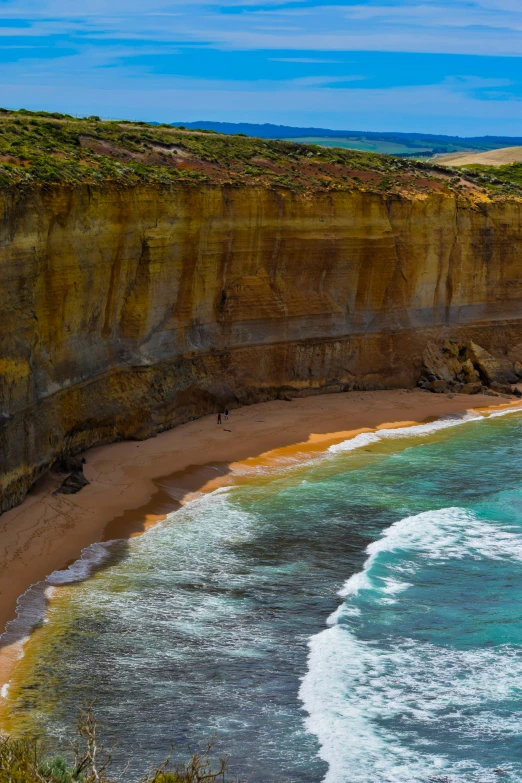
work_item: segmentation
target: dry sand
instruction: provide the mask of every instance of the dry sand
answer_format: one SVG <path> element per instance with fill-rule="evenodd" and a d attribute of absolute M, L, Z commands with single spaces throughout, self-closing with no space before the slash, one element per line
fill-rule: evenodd
<path fill-rule="evenodd" d="M 237 475 L 282 456 L 302 454 L 303 458 L 360 432 L 386 426 L 403 426 L 474 408 L 491 407 L 493 397 L 456 395 L 451 398 L 418 390 L 395 390 L 314 396 L 291 401 L 275 401 L 233 410 L 229 421 L 218 426 L 214 415 L 183 425 L 144 442 L 129 441 L 94 448 L 86 452 L 85 473 L 91 484 L 75 496 L 51 495 L 62 479 L 50 473 L 40 481 L 23 503 L 0 518 L 0 634 L 10 619 L 14 618 L 17 598 L 32 585 L 78 559 L 83 548 L 93 543 L 138 535 L 199 492 L 211 490 L 220 484 L 232 482 Z M 10 657 L 5 647 L 0 660 L 0 685 L 5 684 Z"/>

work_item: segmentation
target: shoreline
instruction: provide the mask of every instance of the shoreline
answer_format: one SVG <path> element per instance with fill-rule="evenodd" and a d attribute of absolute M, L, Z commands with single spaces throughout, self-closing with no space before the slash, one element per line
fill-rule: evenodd
<path fill-rule="evenodd" d="M 217 426 L 215 416 L 208 416 L 185 424 L 143 442 L 128 441 L 95 447 L 86 452 L 85 474 L 91 483 L 75 496 L 51 495 L 62 479 L 49 473 L 41 479 L 23 503 L 0 517 L 0 636 L 9 621 L 15 619 L 18 599 L 33 586 L 79 559 L 83 550 L 94 543 L 129 538 L 139 535 L 200 494 L 249 477 L 249 472 L 285 458 L 307 459 L 333 445 L 362 433 L 387 428 L 405 427 L 436 419 L 451 413 L 521 407 L 520 401 L 492 405 L 492 398 L 485 395 L 447 397 L 419 390 L 393 390 L 389 391 L 354 392 L 298 398 L 291 401 L 272 401 L 233 410 L 229 421 Z M 20 654 L 20 643 L 0 648 L 0 695 Z"/>

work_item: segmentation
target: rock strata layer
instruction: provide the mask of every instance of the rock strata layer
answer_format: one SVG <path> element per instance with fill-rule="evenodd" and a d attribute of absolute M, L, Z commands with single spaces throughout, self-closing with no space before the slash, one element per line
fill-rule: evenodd
<path fill-rule="evenodd" d="M 472 201 L 456 194 L 429 192 L 412 196 L 353 190 L 306 195 L 279 188 L 181 185 L 164 190 L 157 186 L 124 188 L 87 185 L 5 190 L 1 193 L 0 248 L 0 508 L 6 510 L 21 500 L 34 481 L 56 461 L 96 444 L 123 438 L 145 438 L 194 417 L 239 404 L 324 391 L 413 386 L 421 375 L 425 346 L 449 340 L 479 346 L 499 361 L 522 361 L 522 207 L 517 199 Z M 465 357 L 453 355 L 450 371 L 472 386 L 490 372 L 487 359 L 469 351 Z"/>

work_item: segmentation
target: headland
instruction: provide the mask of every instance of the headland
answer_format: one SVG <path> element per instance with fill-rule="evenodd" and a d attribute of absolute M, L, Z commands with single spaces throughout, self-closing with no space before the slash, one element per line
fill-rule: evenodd
<path fill-rule="evenodd" d="M 505 357 L 522 343 L 522 191 L 515 174 L 489 176 L 362 152 L 124 122 L 41 113 L 0 111 L 0 511 L 13 509 L 55 462 L 97 445 L 131 438 L 140 440 L 220 409 L 311 393 L 413 387 L 420 378 L 426 345 L 452 340 L 461 346 L 474 342 L 494 356 Z"/>

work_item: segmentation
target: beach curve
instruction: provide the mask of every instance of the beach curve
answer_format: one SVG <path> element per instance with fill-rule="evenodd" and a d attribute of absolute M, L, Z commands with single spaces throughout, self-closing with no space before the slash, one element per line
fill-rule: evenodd
<path fill-rule="evenodd" d="M 14 618 L 17 600 L 56 571 L 66 569 L 80 558 L 82 551 L 96 543 L 138 535 L 201 492 L 208 492 L 239 479 L 253 470 L 281 459 L 305 458 L 324 451 L 333 445 L 366 432 L 410 426 L 449 414 L 464 413 L 470 410 L 470 398 L 465 396 L 437 396 L 418 390 L 395 390 L 325 395 L 265 403 L 233 411 L 228 426 L 218 427 L 213 416 L 191 422 L 145 442 L 124 442 L 95 448 L 86 453 L 86 475 L 92 484 L 76 496 L 52 496 L 59 479 L 48 475 L 21 506 L 3 515 L 0 530 L 0 629 Z M 6 644 L 0 652 L 0 688 L 5 689 L 9 674 L 20 653 L 19 645 Z M 473 398 L 474 408 L 519 407 L 518 403 L 491 406 L 492 397 L 478 395 Z M 203 453 L 207 464 L 200 464 Z"/>

